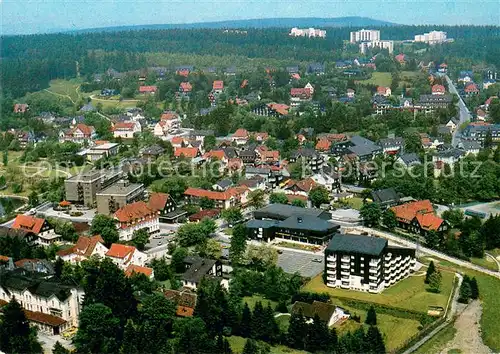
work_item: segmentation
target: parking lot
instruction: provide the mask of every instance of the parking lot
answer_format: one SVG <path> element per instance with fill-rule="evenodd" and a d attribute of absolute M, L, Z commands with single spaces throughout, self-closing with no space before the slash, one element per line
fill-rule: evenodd
<path fill-rule="evenodd" d="M 291 250 L 282 250 L 282 252 L 278 257 L 278 265 L 287 273 L 294 274 L 292 273 L 298 272 L 301 276 L 308 277 L 313 277 L 322 272 L 324 268 L 324 262 L 322 254 L 315 254 L 299 252 Z M 315 259 L 319 260 L 320 262 L 312 261 Z"/>

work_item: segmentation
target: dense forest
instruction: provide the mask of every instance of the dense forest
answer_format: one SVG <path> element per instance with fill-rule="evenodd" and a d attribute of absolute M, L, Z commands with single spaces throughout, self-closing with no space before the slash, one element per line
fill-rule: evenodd
<path fill-rule="evenodd" d="M 103 72 L 110 67 L 120 71 L 134 70 L 156 65 L 151 59 L 150 53 L 176 53 L 223 56 L 240 56 L 253 59 L 262 58 L 288 60 L 292 63 L 308 61 L 333 62 L 348 55 L 352 58 L 357 48 L 350 52 L 344 44 L 353 28 L 327 28 L 328 34 L 326 39 L 293 38 L 288 36 L 288 29 L 249 29 L 246 34 L 226 33 L 216 29 L 170 30 L 150 30 L 69 34 L 53 34 L 18 36 L 5 36 L 1 38 L 1 71 L 2 95 L 14 98 L 21 97 L 26 93 L 46 88 L 51 79 L 66 78 Z M 492 26 L 446 26 L 438 28 L 448 32 L 448 36 L 456 39 L 454 43 L 433 47 L 420 57 L 425 60 L 446 60 L 453 57 L 460 58 L 471 58 L 477 61 L 500 67 L 500 28 Z M 412 39 L 414 35 L 434 29 L 430 26 L 396 26 L 382 28 L 382 39 Z M 191 63 L 171 63 L 172 66 Z M 405 46 L 399 46 L 398 50 L 405 51 Z"/>

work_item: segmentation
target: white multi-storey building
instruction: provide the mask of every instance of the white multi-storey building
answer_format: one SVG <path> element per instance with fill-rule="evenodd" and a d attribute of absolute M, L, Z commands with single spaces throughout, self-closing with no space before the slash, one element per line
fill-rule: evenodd
<path fill-rule="evenodd" d="M 393 53 L 394 49 L 394 41 L 390 40 L 375 40 L 377 41 L 363 42 L 359 43 L 360 52 L 364 54 L 367 50 L 369 48 L 374 48 L 387 49 L 389 53 Z"/>
<path fill-rule="evenodd" d="M 292 28 L 289 34 L 290 36 L 297 37 L 310 37 L 308 38 L 316 37 L 325 38 L 326 36 L 326 30 L 317 29 L 313 28 L 301 29 L 295 27 L 293 28 Z"/>
<path fill-rule="evenodd" d="M 113 243 L 105 256 L 113 261 L 120 269 L 125 270 L 131 265 L 142 267 L 144 266 L 148 259 L 148 255 L 136 249 L 136 247 L 127 245 Z"/>
<path fill-rule="evenodd" d="M 142 229 L 146 229 L 150 235 L 160 231 L 159 224 L 159 211 L 154 210 L 148 206 L 145 202 L 140 201 L 130 204 L 128 204 L 119 209 L 114 213 L 114 217 L 117 221 L 117 225 L 119 233 L 119 239 L 123 241 L 128 241 L 132 240 L 133 234 L 136 231 Z"/>
<path fill-rule="evenodd" d="M 79 316 L 84 296 L 83 290 L 75 286 L 70 286 L 47 280 L 38 278 L 33 278 L 17 273 L 10 272 L 2 274 L 0 281 L 0 303 L 6 304 L 14 297 L 24 309 L 27 319 L 41 331 L 51 335 L 57 335 L 71 327 L 77 327 L 79 322 Z"/>
<path fill-rule="evenodd" d="M 360 29 L 362 30 L 350 32 L 350 43 L 378 41 L 380 40 L 380 31 L 378 30 L 372 30 Z"/>
<path fill-rule="evenodd" d="M 396 282 L 408 276 L 413 270 L 415 266 L 415 249 L 388 246 L 388 241 L 384 239 L 360 235 L 336 234 L 332 238 L 328 246 L 325 250 L 325 261 L 326 285 L 330 287 L 377 293 L 392 285 Z"/>
<path fill-rule="evenodd" d="M 414 42 L 421 42 L 431 44 L 438 44 L 443 43 L 448 41 L 447 37 L 447 33 L 442 31 L 431 31 L 431 32 L 418 35 L 415 35 L 414 40 Z"/>

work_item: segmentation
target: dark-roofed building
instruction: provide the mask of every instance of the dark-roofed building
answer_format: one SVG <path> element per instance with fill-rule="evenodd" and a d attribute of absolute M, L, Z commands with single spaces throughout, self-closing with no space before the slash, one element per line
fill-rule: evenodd
<path fill-rule="evenodd" d="M 385 154 L 390 155 L 395 155 L 401 152 L 404 148 L 405 142 L 404 138 L 400 137 L 397 137 L 393 138 L 379 139 L 378 145 L 382 148 L 382 152 Z"/>
<path fill-rule="evenodd" d="M 268 242 L 276 238 L 312 244 L 321 245 L 326 244 L 331 237 L 340 229 L 340 226 L 330 221 L 331 214 L 321 209 L 307 208 L 303 208 L 282 204 L 271 204 L 263 208 L 253 212 L 254 219 L 247 222 L 246 227 L 250 238 Z"/>
<path fill-rule="evenodd" d="M 305 318 L 307 323 L 311 323 L 314 322 L 314 317 L 317 315 L 321 321 L 326 323 L 329 327 L 340 321 L 344 320 L 350 317 L 349 313 L 343 309 L 334 305 L 323 302 L 318 301 L 314 301 L 311 303 L 296 301 L 293 306 L 291 312 L 293 314 L 297 314 L 301 313 Z"/>
<path fill-rule="evenodd" d="M 372 159 L 378 154 L 382 152 L 382 148 L 370 140 L 357 135 L 350 138 L 350 146 L 347 147 L 348 152 L 355 154 L 360 161 L 367 161 Z"/>
<path fill-rule="evenodd" d="M 181 280 L 183 287 L 190 288 L 196 290 L 201 280 L 205 277 L 220 278 L 222 281 L 222 264 L 219 260 L 208 259 L 196 256 L 189 256 L 184 259 L 184 264 L 186 268 L 185 273 L 181 276 Z"/>
<path fill-rule="evenodd" d="M 309 164 L 309 166 L 313 173 L 318 172 L 324 164 L 324 159 L 315 149 L 311 148 L 301 148 L 291 152 L 289 160 L 290 163 L 294 163 L 301 159 L 302 159 Z"/>
<path fill-rule="evenodd" d="M 360 235 L 344 234 L 336 234 L 331 239 L 325 251 L 325 270 L 326 274 L 325 281 L 327 286 L 331 287 L 376 293 L 380 292 L 407 276 L 413 271 L 415 264 L 415 249 L 388 246 L 387 239 Z"/>
<path fill-rule="evenodd" d="M 402 195 L 399 193 L 393 188 L 387 188 L 385 189 L 375 190 L 371 192 L 371 197 L 372 201 L 378 204 L 382 207 L 388 207 L 399 204 Z"/>
<path fill-rule="evenodd" d="M 419 156 L 415 153 L 405 153 L 407 154 L 403 154 L 395 161 L 403 165 L 407 168 L 416 165 L 420 165 L 421 163 Z"/>
<path fill-rule="evenodd" d="M 25 310 L 28 320 L 40 330 L 51 335 L 56 335 L 73 326 L 78 328 L 78 322 L 84 295 L 83 290 L 75 286 L 64 285 L 56 281 L 48 280 L 41 278 L 27 276 L 27 271 L 22 272 L 14 271 L 2 273 L 0 279 L 0 302 L 9 302 L 14 296 Z"/>

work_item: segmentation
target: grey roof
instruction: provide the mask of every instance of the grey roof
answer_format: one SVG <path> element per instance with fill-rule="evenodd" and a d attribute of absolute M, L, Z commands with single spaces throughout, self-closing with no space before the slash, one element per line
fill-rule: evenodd
<path fill-rule="evenodd" d="M 271 169 L 266 167 L 251 167 L 249 166 L 245 168 L 245 174 L 264 174 L 269 175 L 267 174 L 271 173 Z"/>
<path fill-rule="evenodd" d="M 150 146 L 149 146 L 142 149 L 141 152 L 142 154 L 151 155 L 159 155 L 164 153 L 165 149 L 159 145 L 155 144 Z"/>
<path fill-rule="evenodd" d="M 317 63 L 310 63 L 308 66 L 308 72 L 324 72 L 325 70 L 325 65 L 321 63 L 315 62 Z"/>
<path fill-rule="evenodd" d="M 419 103 L 430 103 L 428 104 L 435 103 L 451 103 L 452 101 L 452 97 L 448 95 L 440 95 L 424 94 L 426 95 L 421 95 L 419 99 Z"/>
<path fill-rule="evenodd" d="M 336 306 L 323 302 L 315 301 L 311 304 L 304 302 L 296 301 L 293 306 L 291 312 L 295 314 L 302 313 L 305 318 L 313 319 L 317 314 L 321 321 L 328 323 L 335 311 Z"/>
<path fill-rule="evenodd" d="M 381 95 L 376 94 L 372 99 L 372 103 L 376 104 L 377 105 L 389 105 L 391 104 L 387 98 Z"/>
<path fill-rule="evenodd" d="M 215 184 L 223 189 L 225 189 L 231 186 L 234 183 L 229 179 L 224 179 L 219 181 Z"/>
<path fill-rule="evenodd" d="M 320 218 L 316 216 L 304 215 L 293 215 L 282 221 L 279 225 L 281 227 L 293 229 L 299 229 L 315 231 L 321 232 L 325 232 L 331 229 L 339 227 L 338 225 L 326 220 Z"/>
<path fill-rule="evenodd" d="M 194 130 L 190 132 L 190 136 L 194 137 L 197 136 L 208 136 L 215 135 L 214 131 L 212 130 Z"/>
<path fill-rule="evenodd" d="M 55 281 L 48 280 L 22 275 L 14 271 L 2 274 L 0 281 L 2 288 L 8 291 L 12 289 L 19 291 L 23 291 L 27 288 L 31 293 L 47 299 L 54 295 L 60 300 L 63 301 L 67 299 L 70 294 L 70 290 L 76 286 L 64 285 Z"/>
<path fill-rule="evenodd" d="M 98 195 L 118 195 L 125 196 L 139 189 L 143 188 L 143 184 L 133 183 L 128 183 L 124 181 L 119 181 L 122 183 L 116 183 L 105 189 L 95 194 Z"/>
<path fill-rule="evenodd" d="M 350 140 L 353 145 L 354 143 L 354 145 L 347 148 L 350 151 L 358 156 L 363 156 L 370 155 L 376 152 L 380 151 L 380 147 L 377 145 L 372 141 L 367 139 L 360 136 L 353 136 Z"/>
<path fill-rule="evenodd" d="M 400 195 L 396 191 L 394 188 L 385 188 L 387 189 L 376 190 L 372 191 L 371 194 L 373 202 L 382 204 L 390 202 L 398 202 L 400 198 Z"/>
<path fill-rule="evenodd" d="M 319 156 L 319 155 L 315 149 L 311 148 L 302 148 L 295 151 L 291 152 L 290 157 L 295 158 L 302 157 L 311 158 Z"/>
<path fill-rule="evenodd" d="M 273 227 L 279 224 L 279 221 L 273 220 L 264 220 L 252 219 L 247 222 L 246 225 L 247 228 L 261 228 L 265 229 Z"/>
<path fill-rule="evenodd" d="M 313 208 L 303 208 L 290 205 L 280 204 L 270 204 L 265 207 L 254 211 L 254 215 L 267 215 L 268 217 L 273 219 L 284 220 L 292 216 L 296 217 L 301 216 L 303 217 L 308 216 L 321 218 L 327 220 L 331 219 L 331 214 L 321 209 Z"/>
<path fill-rule="evenodd" d="M 184 259 L 184 262 L 190 266 L 182 276 L 183 280 L 190 282 L 198 283 L 202 278 L 208 274 L 217 261 L 216 260 L 208 259 L 203 258 L 194 256 L 195 257 L 189 257 L 189 256 Z"/>
<path fill-rule="evenodd" d="M 381 147 L 387 147 L 398 146 L 402 147 L 403 146 L 405 142 L 404 138 L 400 137 L 396 137 L 394 138 L 390 138 L 380 139 L 378 143 Z"/>
<path fill-rule="evenodd" d="M 437 155 L 439 157 L 444 158 L 453 157 L 457 159 L 465 155 L 465 151 L 464 151 L 460 149 L 452 148 L 454 149 L 450 149 L 438 152 Z"/>
<path fill-rule="evenodd" d="M 224 153 L 227 158 L 234 158 L 238 157 L 238 154 L 236 148 L 232 147 L 226 147 L 221 149 Z"/>
<path fill-rule="evenodd" d="M 401 159 L 404 164 L 408 166 L 414 164 L 421 164 L 419 156 L 415 153 L 405 153 L 407 154 L 402 154 L 399 158 Z"/>
<path fill-rule="evenodd" d="M 474 141 L 462 140 L 459 145 L 462 148 L 467 151 L 472 150 L 477 150 L 481 148 L 481 143 L 477 141 Z"/>
<path fill-rule="evenodd" d="M 242 150 L 237 154 L 241 157 L 254 157 L 256 156 L 256 152 L 254 150 L 244 149 L 246 150 Z"/>
<path fill-rule="evenodd" d="M 290 65 L 292 66 L 287 66 L 286 68 L 287 72 L 291 74 L 296 73 L 300 72 L 299 71 L 299 66 L 297 65 Z"/>
<path fill-rule="evenodd" d="M 388 241 L 382 238 L 371 237 L 369 236 L 346 234 L 335 234 L 330 241 L 327 247 L 327 249 L 334 252 L 353 253 L 370 255 L 375 256 L 380 256 L 387 245 Z"/>

